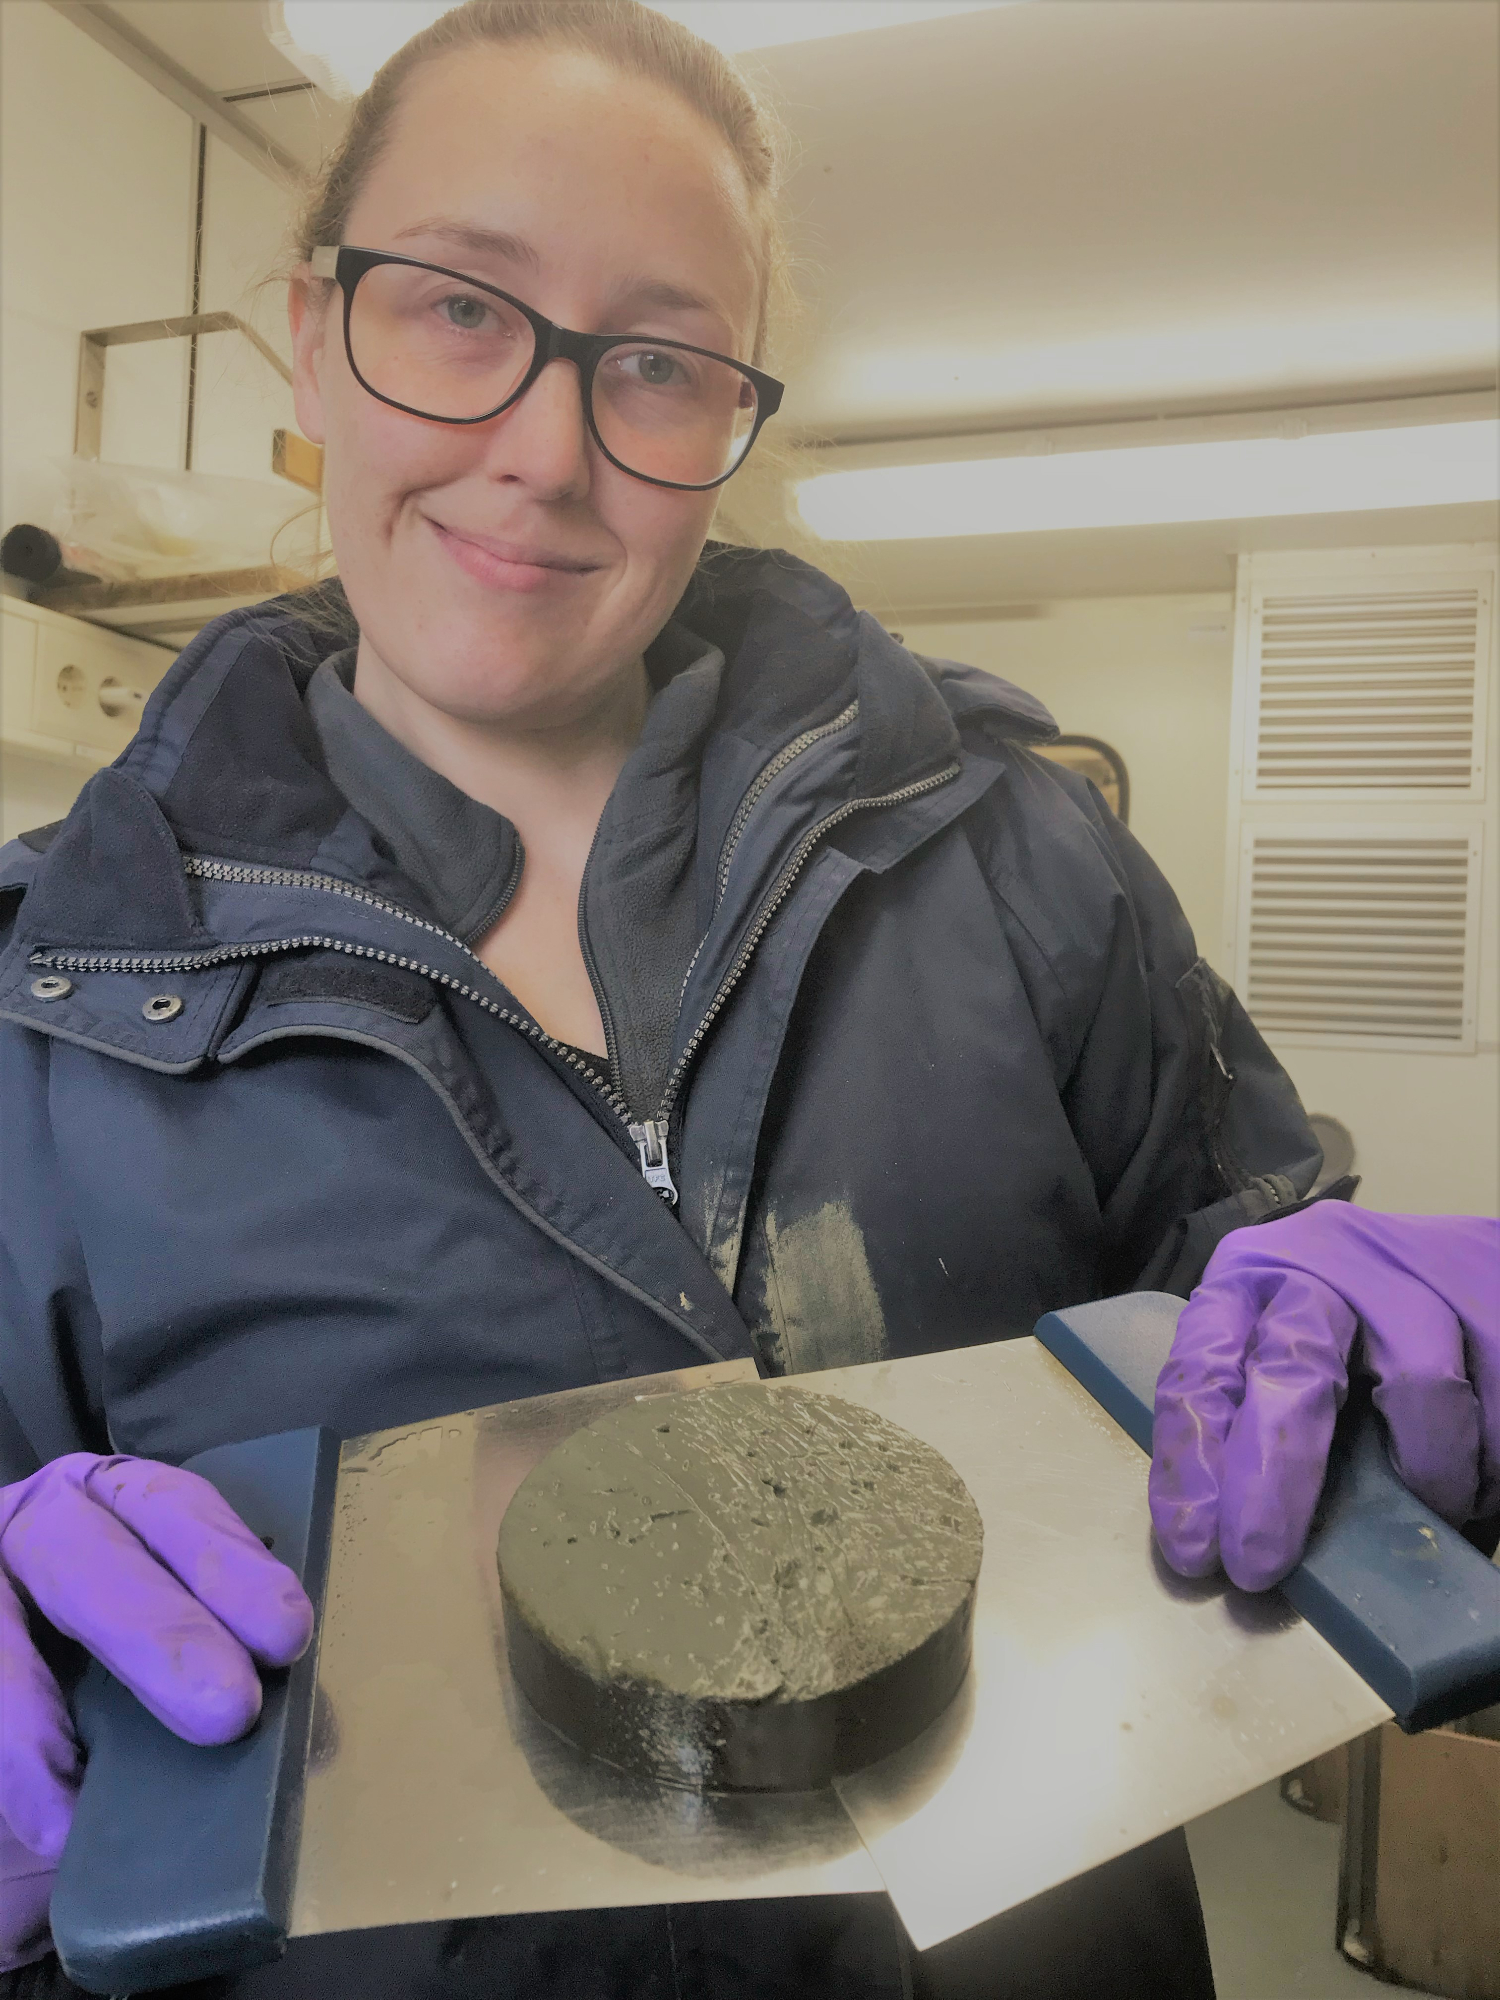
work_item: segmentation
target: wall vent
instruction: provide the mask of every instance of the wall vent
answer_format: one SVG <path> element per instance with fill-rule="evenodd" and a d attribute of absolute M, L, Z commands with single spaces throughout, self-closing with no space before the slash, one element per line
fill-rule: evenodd
<path fill-rule="evenodd" d="M 1472 1050 L 1475 1044 L 1480 845 L 1476 829 L 1402 823 L 1377 826 L 1324 823 L 1301 826 L 1259 824 L 1243 828 L 1237 986 L 1261 1032 L 1274 1037 L 1313 1037 L 1346 1045 Z"/>
<path fill-rule="evenodd" d="M 1489 587 L 1471 574 L 1466 578 L 1387 578 L 1380 589 L 1309 590 L 1257 587 L 1251 604 L 1251 725 L 1245 796 L 1437 793 L 1482 796 L 1483 699 L 1488 655 Z"/>

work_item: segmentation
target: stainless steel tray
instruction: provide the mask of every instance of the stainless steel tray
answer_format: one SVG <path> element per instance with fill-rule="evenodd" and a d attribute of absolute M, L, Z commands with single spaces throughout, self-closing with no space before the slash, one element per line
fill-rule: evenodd
<path fill-rule="evenodd" d="M 986 1522 L 972 1673 L 955 1706 L 912 1747 L 820 1794 L 708 1797 L 637 1783 L 575 1753 L 537 1720 L 509 1681 L 494 1549 L 503 1508 L 531 1465 L 573 1428 L 633 1397 L 755 1378 L 750 1363 L 732 1363 L 513 1403 L 349 1442 L 342 1450 L 293 1921 L 293 1934 L 529 1911 L 886 1889 L 922 1949 L 1227 1800 L 1388 1718 L 1390 1709 L 1280 1598 L 1248 1598 L 1224 1584 L 1184 1584 L 1155 1556 L 1146 1507 L 1146 1458 L 1049 1353 L 1031 1338 L 790 1379 L 881 1412 L 942 1450 L 967 1482 Z"/>

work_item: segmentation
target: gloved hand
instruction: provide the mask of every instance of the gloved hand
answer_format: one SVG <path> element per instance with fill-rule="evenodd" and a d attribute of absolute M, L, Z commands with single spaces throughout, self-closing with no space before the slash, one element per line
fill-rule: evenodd
<path fill-rule="evenodd" d="M 1209 1575 L 1219 1563 L 1241 1588 L 1260 1590 L 1279 1582 L 1300 1558 L 1324 1477 L 1335 1420 L 1346 1396 L 1351 1364 L 1371 1378 L 1397 1473 L 1413 1492 L 1456 1527 L 1500 1513 L 1500 1222 L 1479 1218 L 1382 1215 L 1328 1199 L 1287 1217 L 1233 1231 L 1218 1244 L 1184 1312 L 1157 1387 L 1149 1504 L 1166 1560 L 1184 1576 Z"/>
<path fill-rule="evenodd" d="M 38 1878 L 63 1850 L 80 1773 L 80 1754 L 60 1689 L 29 1635 L 27 1602 L 60 1632 L 82 1643 L 175 1734 L 197 1744 L 227 1743 L 245 1732 L 260 1713 L 261 1691 L 256 1665 L 287 1666 L 303 1652 L 312 1634 L 314 1612 L 295 1575 L 269 1553 L 210 1484 L 197 1475 L 148 1460 L 78 1453 L 57 1459 L 0 1492 L 0 1971 L 39 1955 L 35 1929 L 47 1895 Z"/>
<path fill-rule="evenodd" d="M 0 1975 L 41 1958 L 50 1951 L 49 1908 L 56 1867 L 52 1860 L 41 1859 L 22 1845 L 0 1819 Z"/>

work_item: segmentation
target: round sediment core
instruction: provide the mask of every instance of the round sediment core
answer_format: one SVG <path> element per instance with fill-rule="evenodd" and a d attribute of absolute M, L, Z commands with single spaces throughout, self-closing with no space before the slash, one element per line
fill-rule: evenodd
<path fill-rule="evenodd" d="M 546 1722 L 583 1750 L 626 1770 L 702 1790 L 814 1789 L 907 1743 L 946 1708 L 966 1674 L 983 1526 L 960 1477 L 938 1452 L 884 1418 L 834 1397 L 758 1383 L 639 1400 L 576 1432 L 530 1472 L 507 1509 L 497 1546 L 510 1661 L 517 1684 Z"/>

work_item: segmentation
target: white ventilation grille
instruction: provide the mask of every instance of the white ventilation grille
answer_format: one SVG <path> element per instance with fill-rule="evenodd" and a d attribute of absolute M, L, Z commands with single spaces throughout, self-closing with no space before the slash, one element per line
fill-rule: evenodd
<path fill-rule="evenodd" d="M 1247 796 L 1284 795 L 1289 792 L 1437 792 L 1475 795 L 1482 773 L 1477 769 L 1479 706 L 1488 641 L 1488 590 L 1455 582 L 1452 586 L 1308 594 L 1257 590 L 1253 610 L 1252 655 L 1256 668 L 1252 752 L 1247 762 Z"/>
<path fill-rule="evenodd" d="M 1262 1033 L 1353 1045 L 1443 1046 L 1457 1051 L 1474 1046 L 1479 847 L 1476 835 L 1464 827 L 1358 826 L 1248 827 L 1244 834 L 1238 988 Z"/>

